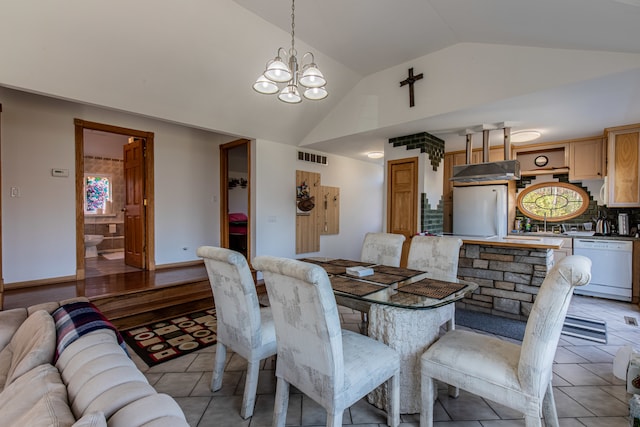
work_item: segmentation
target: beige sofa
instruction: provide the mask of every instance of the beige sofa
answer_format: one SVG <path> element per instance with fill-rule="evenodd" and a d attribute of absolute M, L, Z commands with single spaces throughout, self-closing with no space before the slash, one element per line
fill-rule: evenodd
<path fill-rule="evenodd" d="M 56 361 L 56 326 L 51 314 L 62 304 L 87 300 L 82 297 L 71 300 L 41 304 L 24 309 L 0 311 L 0 424 L 6 427 L 17 426 L 107 426 L 111 427 L 150 426 L 188 426 L 182 410 L 170 396 L 156 392 L 118 343 L 114 331 L 107 329 L 98 329 L 81 336 L 66 346 Z"/>

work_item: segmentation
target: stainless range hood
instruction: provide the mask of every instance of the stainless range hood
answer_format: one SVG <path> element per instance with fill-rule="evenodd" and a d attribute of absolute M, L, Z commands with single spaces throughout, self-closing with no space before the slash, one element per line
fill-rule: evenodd
<path fill-rule="evenodd" d="M 489 154 L 489 129 L 482 129 L 483 135 L 483 163 L 471 163 L 472 155 L 471 133 L 467 133 L 466 158 L 466 164 L 453 166 L 453 175 L 450 181 L 459 182 L 476 182 L 506 180 L 519 180 L 521 176 L 519 160 L 510 160 L 510 127 L 504 126 L 504 161 L 488 162 Z"/>
<path fill-rule="evenodd" d="M 474 182 L 504 180 L 516 180 L 520 179 L 520 165 L 518 160 L 507 160 L 505 161 L 491 162 L 472 164 L 459 165 L 453 167 L 453 177 L 449 180 L 457 182 Z"/>

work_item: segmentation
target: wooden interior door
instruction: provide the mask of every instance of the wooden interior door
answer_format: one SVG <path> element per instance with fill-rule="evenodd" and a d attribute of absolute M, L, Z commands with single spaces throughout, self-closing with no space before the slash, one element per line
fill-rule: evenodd
<path fill-rule="evenodd" d="M 145 140 L 141 138 L 131 138 L 130 143 L 123 146 L 125 193 L 124 222 L 125 248 L 125 264 L 139 268 L 144 268 L 144 246 L 145 238 L 144 221 L 146 201 L 144 191 L 144 163 Z"/>
<path fill-rule="evenodd" d="M 416 234 L 417 230 L 418 196 L 418 157 L 406 159 L 394 160 L 387 162 L 387 232 L 391 233 L 404 235 L 406 239 L 403 246 L 403 251 L 401 265 L 405 267 L 409 248 L 412 236 Z"/>

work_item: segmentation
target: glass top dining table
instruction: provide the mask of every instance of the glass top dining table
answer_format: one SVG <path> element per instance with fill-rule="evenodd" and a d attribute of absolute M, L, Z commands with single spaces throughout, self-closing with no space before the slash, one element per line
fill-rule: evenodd
<path fill-rule="evenodd" d="M 393 267 L 343 259 L 314 257 L 299 260 L 322 266 L 327 272 L 335 294 L 340 303 L 348 303 L 350 298 L 355 302 L 379 304 L 414 310 L 431 309 L 452 303 L 462 298 L 468 293 L 477 289 L 478 284 L 455 278 L 443 278 L 433 275 L 428 272 L 399 267 Z M 358 267 L 371 268 L 373 273 L 366 276 L 359 277 L 347 274 L 347 268 Z"/>

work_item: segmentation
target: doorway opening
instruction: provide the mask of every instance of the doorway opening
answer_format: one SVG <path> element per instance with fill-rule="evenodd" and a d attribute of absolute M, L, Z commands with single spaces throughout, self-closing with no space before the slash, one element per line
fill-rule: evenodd
<path fill-rule="evenodd" d="M 250 141 L 246 139 L 242 139 L 220 145 L 220 158 L 221 230 L 221 247 L 232 249 L 243 254 L 249 261 L 251 257 L 251 172 Z"/>
<path fill-rule="evenodd" d="M 155 270 L 155 265 L 151 256 L 154 252 L 153 227 L 153 133 L 75 119 L 76 173 L 76 279 L 81 280 L 86 278 L 132 271 Z"/>

